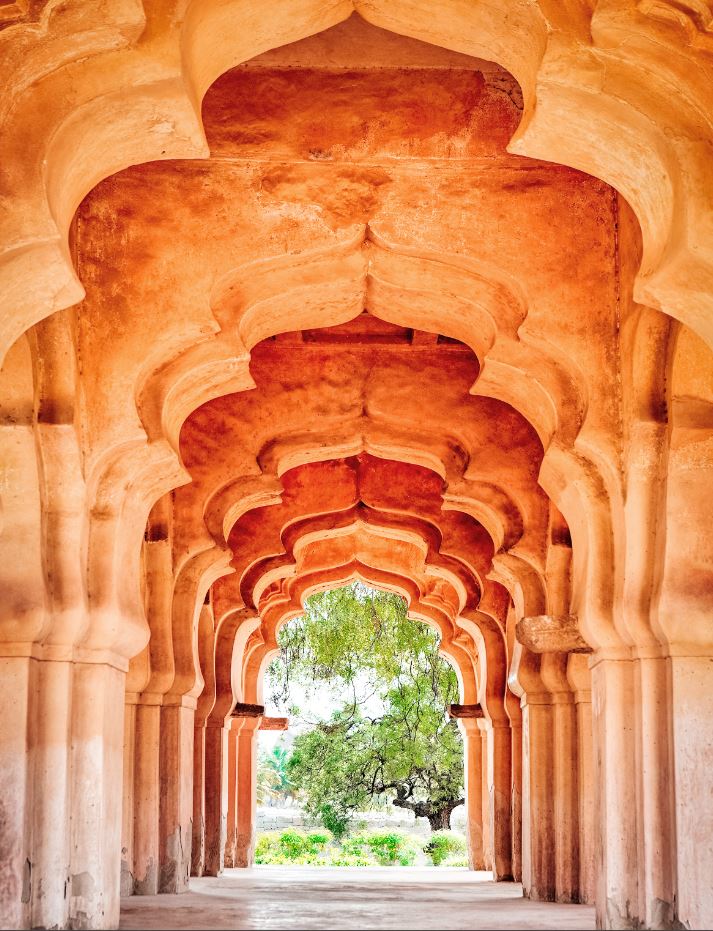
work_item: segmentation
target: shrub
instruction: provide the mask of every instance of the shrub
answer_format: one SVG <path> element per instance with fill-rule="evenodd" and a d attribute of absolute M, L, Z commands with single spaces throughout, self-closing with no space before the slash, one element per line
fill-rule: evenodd
<path fill-rule="evenodd" d="M 400 865 L 409 866 L 413 865 L 416 860 L 421 854 L 423 841 L 422 837 L 417 835 L 405 834 L 402 848 L 398 858 Z"/>
<path fill-rule="evenodd" d="M 393 865 L 397 863 L 405 866 L 412 865 L 415 860 L 418 850 L 418 844 L 408 835 L 398 832 L 375 832 L 361 832 L 344 839 L 342 846 L 343 851 L 346 855 L 365 859 L 370 857 L 380 865 Z"/>
<path fill-rule="evenodd" d="M 397 862 L 398 855 L 401 848 L 403 839 L 402 836 L 395 832 L 387 832 L 383 833 L 373 832 L 366 836 L 368 844 L 374 856 L 380 865 L 391 865 Z"/>
<path fill-rule="evenodd" d="M 334 836 L 328 831 L 315 831 L 309 833 L 307 836 L 307 840 L 311 848 L 315 848 L 321 850 L 331 842 Z"/>
<path fill-rule="evenodd" d="M 370 866 L 374 864 L 368 858 L 335 852 L 327 865 L 338 867 L 339 866 L 349 867 L 354 866 Z"/>
<path fill-rule="evenodd" d="M 433 865 L 439 866 L 449 859 L 457 855 L 463 856 L 466 852 L 466 841 L 464 836 L 457 832 L 444 830 L 434 832 L 428 842 L 423 848 L 424 852 L 430 856 Z"/>
<path fill-rule="evenodd" d="M 369 848 L 366 835 L 363 831 L 349 836 L 342 839 L 341 844 L 344 855 L 351 856 L 362 857 L 368 860 Z"/>
<path fill-rule="evenodd" d="M 261 863 L 268 862 L 266 858 L 276 855 L 279 847 L 279 840 L 280 836 L 279 832 L 266 832 L 258 835 L 256 843 L 255 854 L 255 859 L 256 863 Z"/>
<path fill-rule="evenodd" d="M 303 832 L 293 829 L 287 829 L 280 834 L 279 839 L 280 852 L 284 854 L 288 859 L 293 860 L 299 859 L 304 855 L 309 853 L 309 842 L 307 837 Z"/>
<path fill-rule="evenodd" d="M 350 819 L 345 815 L 336 811 L 330 804 L 322 804 L 319 809 L 319 818 L 326 829 L 338 840 L 342 838 L 346 833 L 349 827 L 349 823 Z"/>
<path fill-rule="evenodd" d="M 255 863 L 263 865 L 368 866 L 376 864 L 386 866 L 398 865 L 407 866 L 413 865 L 420 851 L 421 839 L 402 832 L 362 832 L 346 837 L 340 842 L 327 831 L 313 830 L 308 833 L 291 828 L 280 832 L 273 831 L 259 834 L 256 841 Z"/>
<path fill-rule="evenodd" d="M 417 855 L 417 851 L 413 849 L 403 849 L 397 856 L 398 863 L 402 866 L 411 866 L 413 865 Z"/>

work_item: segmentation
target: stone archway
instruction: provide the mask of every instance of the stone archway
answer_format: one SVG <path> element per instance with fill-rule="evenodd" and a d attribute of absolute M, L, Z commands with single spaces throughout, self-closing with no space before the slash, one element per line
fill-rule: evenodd
<path fill-rule="evenodd" d="M 432 470 L 446 485 L 436 517 L 421 500 L 408 529 L 434 554 L 455 527 L 477 522 L 492 545 L 488 565 L 427 563 L 459 603 L 468 656 L 490 670 L 478 690 L 491 719 L 517 726 L 513 695 L 522 700 L 529 751 L 542 754 L 575 809 L 564 766 L 575 748 L 562 749 L 569 720 L 586 721 L 588 674 L 560 648 L 541 656 L 516 621 L 573 617 L 592 648 L 599 925 L 701 923 L 710 904 L 699 893 L 707 861 L 686 838 L 706 835 L 710 811 L 697 809 L 709 748 L 689 731 L 691 718 L 705 731 L 710 577 L 709 502 L 699 491 L 709 475 L 710 385 L 690 372 L 710 370 L 711 311 L 708 33 L 707 11 L 687 5 L 598 2 L 593 12 L 513 1 L 504 5 L 443 3 L 436 14 L 422 2 L 283 2 L 271 14 L 237 1 L 193 4 L 173 14 L 131 1 L 101 12 L 71 3 L 9 9 L 1 38 L 9 64 L 2 129 L 12 141 L 0 178 L 0 192 L 14 203 L 3 230 L 4 347 L 10 351 L 3 379 L 3 565 L 6 687 L 21 709 L 8 724 L 8 793 L 20 800 L 7 825 L 9 925 L 113 926 L 118 904 L 120 728 L 111 713 L 120 701 L 129 659 L 127 720 L 153 729 L 155 750 L 140 757 L 154 780 L 183 761 L 198 701 L 210 702 L 199 651 L 210 626 L 214 591 L 232 592 L 232 611 L 260 611 L 260 596 L 275 597 L 298 539 L 313 553 L 335 514 L 326 507 L 287 525 L 257 601 L 244 600 L 260 574 L 236 554 L 241 526 L 268 527 L 255 512 L 284 507 L 286 473 L 363 454 Z M 576 189 L 554 233 L 544 193 L 557 169 L 539 162 L 517 198 L 538 237 L 518 238 L 516 264 L 496 257 L 515 217 L 468 201 L 470 187 L 438 188 L 440 204 L 462 209 L 441 218 L 424 193 L 411 217 L 384 165 L 329 175 L 323 150 L 312 152 L 308 167 L 263 171 L 259 197 L 236 184 L 230 201 L 243 232 L 223 214 L 210 244 L 184 238 L 202 183 L 172 196 L 177 226 L 151 213 L 151 197 L 166 194 L 180 158 L 195 179 L 222 143 L 209 108 L 241 74 L 215 79 L 253 56 L 346 22 L 354 12 L 376 27 L 504 64 L 520 84 L 525 108 L 498 138 L 499 148 L 586 171 L 628 198 L 564 169 L 549 208 Z M 319 344 L 319 329 L 342 326 L 352 341 L 398 336 L 411 354 L 387 395 L 367 389 L 368 416 L 323 418 L 318 385 L 283 392 L 283 419 L 253 374 L 263 342 Z M 279 430 L 251 421 L 261 437 L 246 468 L 182 457 L 193 414 L 230 394 L 266 400 Z M 455 341 L 473 349 L 472 402 L 437 406 L 438 392 L 409 383 L 407 369 Z M 172 782 L 160 802 L 156 842 L 169 869 L 161 881 L 175 892 L 185 883 L 191 801 L 185 783 Z M 559 832 L 555 858 L 524 856 L 525 888 L 534 897 L 562 897 L 582 879 L 565 873 L 561 851 L 575 849 L 578 838 Z M 555 826 L 554 802 L 537 782 L 538 762 L 523 779 L 526 854 L 535 817 Z M 521 419 L 523 463 L 504 437 L 508 404 Z M 463 437 L 470 419 L 500 424 L 500 435 Z M 391 410 L 404 384 L 426 411 Z M 99 185 L 72 222 L 79 201 L 105 177 L 153 160 Z M 330 222 L 295 218 L 316 205 Z M 487 235 L 473 236 L 466 218 L 477 215 Z M 492 202 L 511 211 L 504 183 Z M 349 208 L 339 213 L 326 177 Z M 368 331 L 348 330 L 367 310 Z M 162 233 L 142 244 L 141 231 L 153 226 Z M 394 531 L 388 506 L 377 526 Z M 674 854 L 656 841 L 677 837 Z M 409 100 L 403 80 L 393 99 Z"/>

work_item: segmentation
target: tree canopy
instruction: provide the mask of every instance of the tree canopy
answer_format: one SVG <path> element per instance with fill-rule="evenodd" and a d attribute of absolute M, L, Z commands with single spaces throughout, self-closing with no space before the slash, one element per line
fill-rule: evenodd
<path fill-rule="evenodd" d="M 451 810 L 462 803 L 463 757 L 461 738 L 455 722 L 448 719 L 447 706 L 459 699 L 455 672 L 438 653 L 438 635 L 428 626 L 408 619 L 404 600 L 397 595 L 375 591 L 357 582 L 344 588 L 317 594 L 307 599 L 305 615 L 285 626 L 279 634 L 280 656 L 269 666 L 268 685 L 275 701 L 283 705 L 289 700 L 290 682 L 296 680 L 304 690 L 328 685 L 339 702 L 331 717 L 314 721 L 311 728 L 297 736 L 288 765 L 289 781 L 304 797 L 306 809 L 337 834 L 342 834 L 354 812 L 390 799 L 394 805 L 412 810 L 418 816 L 428 818 L 434 828 L 449 827 Z M 299 716 L 299 709 L 292 708 L 289 713 Z"/>

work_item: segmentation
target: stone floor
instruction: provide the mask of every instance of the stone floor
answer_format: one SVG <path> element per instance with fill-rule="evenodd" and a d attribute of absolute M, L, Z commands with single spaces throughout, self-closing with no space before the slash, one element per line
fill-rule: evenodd
<path fill-rule="evenodd" d="M 348 868 L 258 867 L 251 870 L 227 870 L 221 878 L 191 879 L 191 892 L 181 896 L 134 897 L 122 900 L 121 929 L 443 929 L 449 931 L 472 929 L 591 929 L 595 928 L 593 907 L 530 902 L 522 898 L 520 884 L 491 882 L 489 874 L 457 869 L 413 868 Z"/>

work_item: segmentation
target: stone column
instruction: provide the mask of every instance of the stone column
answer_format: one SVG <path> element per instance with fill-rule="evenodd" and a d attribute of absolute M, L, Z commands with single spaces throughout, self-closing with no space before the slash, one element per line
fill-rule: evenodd
<path fill-rule="evenodd" d="M 554 901 L 556 892 L 555 877 L 554 774 L 554 716 L 549 694 L 543 692 L 526 693 L 522 700 L 523 721 L 522 736 L 523 741 L 522 764 L 522 879 L 524 896 L 535 900 Z"/>
<path fill-rule="evenodd" d="M 224 858 L 224 864 L 227 869 L 235 866 L 237 839 L 237 769 L 238 735 L 242 725 L 242 719 L 232 717 L 228 734 L 227 785 L 227 827 Z"/>
<path fill-rule="evenodd" d="M 662 778 L 662 773 L 673 768 L 671 741 L 671 685 L 669 660 L 661 656 L 640 656 L 633 661 L 636 700 L 635 713 L 639 744 L 637 764 L 638 771 L 639 825 L 639 891 L 638 916 L 644 927 L 667 928 L 674 924 L 676 912 L 676 866 L 673 845 L 666 840 L 675 836 L 674 795 L 674 778 Z"/>
<path fill-rule="evenodd" d="M 526 692 L 523 698 L 523 707 L 532 706 L 525 714 L 523 732 L 523 882 L 526 889 L 533 888 L 535 897 L 553 901 L 574 902 L 579 901 L 580 871 L 579 801 L 580 781 L 578 756 L 579 744 L 574 693 L 567 677 L 568 657 L 571 653 L 589 653 L 589 648 L 579 633 L 577 618 L 571 615 L 536 615 L 522 618 L 517 625 L 517 639 L 531 654 L 522 669 Z M 545 798 L 542 780 L 550 778 L 550 799 Z M 535 793 L 540 797 L 535 803 L 541 815 L 533 821 Z M 530 867 L 525 863 L 528 845 L 532 857 Z M 539 839 L 533 841 L 538 821 L 541 826 Z M 530 807 L 529 816 L 525 811 L 526 806 Z"/>
<path fill-rule="evenodd" d="M 31 823 L 33 807 L 32 788 L 33 782 L 32 761 L 29 753 L 30 731 L 37 691 L 36 684 L 39 663 L 28 656 L 3 656 L 0 662 L 0 698 L 4 712 L 0 717 L 0 745 L 2 749 L 2 767 L 0 771 L 0 803 L 1 807 L 0 834 L 0 926 L 7 928 L 31 928 L 30 910 L 32 837 Z"/>
<path fill-rule="evenodd" d="M 134 807 L 136 702 L 137 694 L 126 694 L 124 708 L 124 746 L 123 769 L 122 824 L 120 895 L 123 897 L 132 895 L 134 891 Z"/>
<path fill-rule="evenodd" d="M 652 657 L 639 648 L 642 686 L 648 682 L 649 710 L 645 722 L 649 751 L 643 760 L 645 784 L 663 811 L 657 820 L 662 827 L 673 822 L 668 834 L 673 838 L 674 861 L 669 870 L 675 880 L 664 884 L 666 861 L 661 864 L 647 890 L 647 919 L 663 921 L 672 913 L 677 927 L 713 928 L 713 687 L 713 435 L 711 428 L 713 389 L 709 374 L 713 369 L 713 351 L 684 327 L 677 335 L 675 362 L 667 379 L 672 395 L 668 407 L 671 429 L 668 460 L 665 469 L 666 480 L 665 503 L 650 526 L 665 529 L 665 548 L 653 626 L 668 658 Z M 652 845 L 648 858 L 655 863 L 657 856 L 670 856 L 670 844 L 658 849 Z M 672 819 L 666 818 L 666 804 L 673 808 Z"/>
<path fill-rule="evenodd" d="M 160 796 L 159 893 L 180 893 L 188 890 L 191 856 L 193 796 L 193 748 L 195 699 L 190 696 L 177 696 L 167 695 L 161 710 L 160 759 Z"/>
<path fill-rule="evenodd" d="M 513 881 L 522 882 L 522 714 L 519 702 L 512 693 L 509 693 L 506 702 L 507 710 L 510 721 L 511 759 L 511 862 Z"/>
<path fill-rule="evenodd" d="M 485 870 L 483 835 L 482 796 L 482 772 L 483 768 L 482 751 L 482 743 L 476 718 L 458 719 L 458 724 L 463 737 L 464 751 L 466 830 L 469 866 L 473 870 Z"/>
<path fill-rule="evenodd" d="M 69 873 L 69 845 L 54 862 L 52 874 L 47 874 L 48 898 L 53 904 L 50 910 L 33 921 L 33 888 L 44 876 L 36 866 L 33 851 L 33 820 L 37 817 L 34 769 L 39 744 L 34 728 L 43 691 L 39 684 L 43 641 L 50 627 L 46 611 L 47 591 L 43 557 L 44 534 L 33 411 L 35 395 L 32 355 L 28 338 L 22 336 L 9 351 L 0 370 L 0 473 L 2 484 L 0 512 L 0 783 L 0 926 L 4 928 L 27 928 L 39 924 L 64 926 L 68 909 L 63 889 Z M 67 801 L 68 705 L 55 707 L 57 729 L 46 748 L 65 760 L 54 759 L 47 769 L 55 768 L 59 791 L 55 797 Z M 55 845 L 64 835 L 64 814 L 55 824 L 53 841 Z M 19 417 L 21 397 L 25 397 L 25 414 Z M 66 674 L 70 674 L 69 664 L 64 664 Z M 69 686 L 62 700 L 67 701 Z"/>
<path fill-rule="evenodd" d="M 194 683 L 190 693 L 196 695 L 195 710 L 193 717 L 194 738 L 193 747 L 191 875 L 201 876 L 206 874 L 206 862 L 208 841 L 206 833 L 208 829 L 207 816 L 207 793 L 212 792 L 207 769 L 206 753 L 214 751 L 215 747 L 210 744 L 210 736 L 207 731 L 211 715 L 215 708 L 216 696 L 215 671 L 216 651 L 214 618 L 210 606 L 203 603 L 199 610 L 197 619 L 198 659 L 202 681 Z M 224 721 L 218 714 L 212 723 L 222 728 Z M 216 869 L 216 859 L 214 855 L 210 869 Z M 211 825 L 210 830 L 215 831 L 215 825 Z M 190 597 L 185 600 L 190 604 Z"/>
<path fill-rule="evenodd" d="M 555 760 L 555 876 L 556 902 L 575 903 L 580 901 L 579 886 L 579 780 L 577 750 L 578 749 L 576 708 L 571 693 L 560 693 L 554 698 Z"/>
<path fill-rule="evenodd" d="M 577 717 L 573 694 L 566 677 L 568 656 L 564 653 L 552 653 L 543 656 L 541 665 L 543 680 L 550 691 L 553 708 L 554 820 L 555 844 L 555 889 L 556 901 L 564 903 L 579 902 L 579 825 Z"/>
<path fill-rule="evenodd" d="M 72 701 L 77 692 L 74 663 L 57 660 L 36 663 L 37 687 L 34 718 L 30 724 L 32 731 L 25 753 L 30 752 L 29 759 L 35 759 L 31 790 L 32 806 L 32 850 L 25 864 L 25 872 L 31 880 L 31 918 L 26 927 L 51 927 L 68 921 L 71 889 L 70 877 L 74 874 L 70 836 L 73 773 L 72 744 L 75 739 L 86 748 L 85 739 L 73 718 Z M 99 732 L 103 733 L 102 725 L 98 723 Z"/>
<path fill-rule="evenodd" d="M 640 926 L 637 915 L 639 896 L 638 881 L 636 727 L 632 710 L 635 706 L 634 671 L 632 662 L 627 659 L 610 659 L 596 653 L 592 657 L 592 702 L 594 743 L 595 799 L 596 901 L 597 928 L 632 928 Z"/>
<path fill-rule="evenodd" d="M 205 768 L 206 728 L 205 721 L 201 722 L 194 725 L 193 802 L 192 826 L 191 865 L 191 876 L 199 877 L 204 874 L 205 866 Z"/>
<path fill-rule="evenodd" d="M 238 735 L 237 774 L 237 822 L 235 866 L 244 869 L 253 865 L 255 841 L 257 745 L 257 735 L 262 715 L 262 710 L 256 712 L 246 711 L 242 712 L 244 719 Z M 244 706 L 248 708 L 261 709 L 261 706 Z"/>
<path fill-rule="evenodd" d="M 6 657 L 2 664 L 2 688 L 8 699 L 0 730 L 3 740 L 3 818 L 0 827 L 2 925 L 6 927 L 38 927 L 109 928 L 118 926 L 121 855 L 121 826 L 125 660 L 102 652 L 83 651 L 81 660 L 74 659 L 71 647 L 48 648 L 42 660 Z"/>
<path fill-rule="evenodd" d="M 219 722 L 208 719 L 205 730 L 205 864 L 204 875 L 217 876 L 222 873 L 224 866 L 224 856 L 227 828 L 228 786 L 227 782 L 228 758 L 228 729 Z"/>
<path fill-rule="evenodd" d="M 579 902 L 594 904 L 595 886 L 594 813 L 594 797 L 596 789 L 594 781 L 591 687 L 591 676 L 587 656 L 583 654 L 569 654 L 567 676 L 574 693 L 577 721 L 578 803 L 579 843 Z"/>
<path fill-rule="evenodd" d="M 70 809 L 71 817 L 69 828 L 71 853 L 67 893 L 69 904 L 69 926 L 73 928 L 110 928 L 119 926 L 119 881 L 121 862 L 121 821 L 124 693 L 126 671 L 103 663 L 75 662 L 72 693 Z"/>
<path fill-rule="evenodd" d="M 711 883 L 713 872 L 713 684 L 713 656 L 674 655 L 670 658 L 672 690 L 673 746 L 673 768 L 675 783 L 676 845 L 675 849 L 678 880 L 678 918 L 682 926 L 696 928 L 710 927 L 713 916 L 713 891 Z"/>
<path fill-rule="evenodd" d="M 150 638 L 143 651 L 131 659 L 127 681 L 127 700 L 134 704 L 134 739 L 131 777 L 133 781 L 132 800 L 132 892 L 138 895 L 154 895 L 160 891 L 161 829 L 161 731 L 164 714 L 162 706 L 175 675 L 171 634 L 173 589 L 172 524 L 172 500 L 170 495 L 165 495 L 152 506 L 146 525 L 143 548 L 144 591 L 146 616 L 149 624 Z"/>
<path fill-rule="evenodd" d="M 159 829 L 160 789 L 160 752 L 161 696 L 144 695 L 136 706 L 135 737 L 133 815 L 133 892 L 138 895 L 153 895 L 159 892 Z"/>
<path fill-rule="evenodd" d="M 540 673 L 541 657 L 532 650 L 532 642 L 523 626 L 524 618 L 516 627 L 517 637 L 513 650 L 509 685 L 520 697 L 522 716 L 522 882 L 524 895 L 535 900 L 553 901 L 555 894 L 555 871 L 554 788 L 554 725 L 551 698 L 545 687 Z"/>
<path fill-rule="evenodd" d="M 485 870 L 494 871 L 493 826 L 490 801 L 493 778 L 492 745 L 491 726 L 485 719 L 479 719 L 478 724 L 481 740 L 481 752 L 483 763 L 481 777 L 483 836 Z"/>
<path fill-rule="evenodd" d="M 510 725 L 502 721 L 493 721 L 490 729 L 492 769 L 492 780 L 490 788 L 490 821 L 492 832 L 493 866 L 494 880 L 499 881 L 512 880 L 512 842 L 511 777 L 512 758 Z"/>

